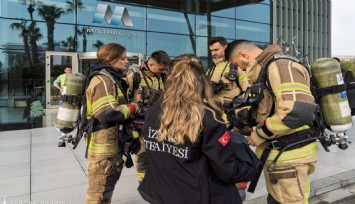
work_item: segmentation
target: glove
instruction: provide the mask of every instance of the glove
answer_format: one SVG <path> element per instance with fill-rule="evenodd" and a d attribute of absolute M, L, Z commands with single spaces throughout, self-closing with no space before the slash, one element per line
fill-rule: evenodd
<path fill-rule="evenodd" d="M 250 112 L 248 108 L 245 108 L 241 110 L 236 114 L 234 111 L 231 111 L 227 113 L 227 119 L 230 123 L 233 126 L 239 129 L 239 132 L 244 135 L 250 136 L 251 134 L 252 129 L 250 125 Z"/>
<path fill-rule="evenodd" d="M 130 147 L 130 154 L 134 154 L 137 155 L 141 148 L 141 144 L 139 138 L 136 138 L 132 140 Z"/>
<path fill-rule="evenodd" d="M 125 105 L 127 105 L 127 106 L 130 110 L 130 115 L 134 115 L 135 113 L 139 112 L 139 108 L 138 104 L 134 103 L 129 103 Z"/>

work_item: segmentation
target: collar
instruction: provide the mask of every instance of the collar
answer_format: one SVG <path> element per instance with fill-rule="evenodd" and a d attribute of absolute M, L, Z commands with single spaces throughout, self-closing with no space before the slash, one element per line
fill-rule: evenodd
<path fill-rule="evenodd" d="M 282 52 L 281 48 L 277 44 L 273 44 L 264 49 L 262 53 L 249 63 L 246 69 L 246 73 L 249 78 L 253 84 L 256 81 L 259 75 L 261 69 L 270 58 L 276 54 L 281 54 Z"/>

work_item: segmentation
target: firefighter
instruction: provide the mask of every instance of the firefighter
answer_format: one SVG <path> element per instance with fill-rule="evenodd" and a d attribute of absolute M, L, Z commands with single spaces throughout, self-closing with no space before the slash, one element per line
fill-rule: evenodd
<path fill-rule="evenodd" d="M 147 61 L 143 62 L 140 67 L 132 67 L 128 70 L 126 78 L 129 85 L 128 95 L 129 95 L 132 101 L 139 104 L 141 112 L 138 115 L 137 113 L 135 122 L 140 126 L 141 126 L 144 120 L 143 116 L 145 111 L 149 107 L 160 97 L 161 93 L 164 89 L 164 82 L 166 78 L 167 74 L 167 70 L 171 61 L 170 58 L 166 52 L 162 50 L 158 50 L 153 52 Z M 138 181 L 141 182 L 144 177 L 144 175 L 147 163 L 146 160 L 144 146 L 144 142 L 142 137 L 140 137 L 141 145 L 142 148 L 135 158 L 135 160 L 137 171 Z"/>
<path fill-rule="evenodd" d="M 218 36 L 216 37 L 212 37 L 208 42 L 209 49 L 211 53 L 213 59 L 213 63 L 207 72 L 207 76 L 210 80 L 212 85 L 214 96 L 217 101 L 223 105 L 230 103 L 234 97 L 238 95 L 241 91 L 241 86 L 238 84 L 243 84 L 245 88 L 248 84 L 248 81 L 246 75 L 242 70 L 238 69 L 227 60 L 225 58 L 225 50 L 227 46 L 227 40 L 223 37 Z M 246 196 L 246 192 L 247 182 L 246 182 L 236 184 L 239 190 L 242 200 L 245 200 Z M 229 126 L 229 123 L 224 113 L 223 118 L 225 121 L 227 126 Z"/>
<path fill-rule="evenodd" d="M 311 124 L 315 118 L 315 113 L 316 107 L 315 100 L 310 91 L 310 77 L 306 68 L 300 64 L 291 60 L 290 58 L 286 58 L 270 61 L 280 55 L 282 51 L 279 46 L 274 44 L 269 46 L 263 50 L 247 40 L 235 40 L 229 44 L 226 50 L 226 55 L 232 64 L 236 65 L 245 71 L 249 78 L 253 83 L 258 79 L 259 75 L 263 69 L 267 69 L 265 80 L 266 86 L 263 92 L 263 97 L 260 102 L 256 107 L 256 121 L 258 125 L 248 138 L 248 143 L 253 146 L 256 146 L 256 152 L 262 161 L 266 160 L 263 168 L 268 195 L 267 200 L 269 204 L 280 203 L 284 203 L 301 204 L 308 203 L 310 188 L 309 175 L 315 171 L 315 165 L 318 155 L 318 149 L 314 137 L 316 137 Z"/>
<path fill-rule="evenodd" d="M 127 103 L 127 97 L 126 93 L 128 86 L 123 79 L 123 72 L 128 62 L 126 54 L 126 50 L 122 45 L 112 43 L 102 46 L 97 53 L 98 63 L 93 66 L 91 72 L 100 71 L 104 73 L 93 76 L 86 90 L 87 110 L 87 118 L 90 119 L 95 116 L 92 128 L 92 134 L 88 134 L 86 139 L 87 147 L 88 171 L 88 185 L 86 203 L 90 204 L 97 203 L 105 204 L 111 202 L 111 198 L 116 184 L 120 176 L 123 165 L 122 152 L 119 136 L 122 123 L 139 110 L 138 105 L 133 103 Z"/>

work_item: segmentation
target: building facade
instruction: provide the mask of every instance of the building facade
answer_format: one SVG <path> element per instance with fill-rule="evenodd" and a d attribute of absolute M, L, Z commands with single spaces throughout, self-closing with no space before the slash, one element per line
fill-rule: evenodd
<path fill-rule="evenodd" d="M 291 44 L 290 55 L 296 55 L 292 46 L 292 41 L 294 42 L 297 50 L 304 55 L 305 55 L 310 62 L 323 57 L 331 57 L 331 0 L 314 0 L 310 1 L 304 0 L 294 0 L 290 1 L 286 0 L 272 0 L 272 42 L 285 41 L 284 45 Z"/>
<path fill-rule="evenodd" d="M 57 108 L 59 94 L 52 84 L 56 77 L 63 73 L 64 67 L 72 66 L 74 71 L 78 71 L 87 74 L 89 67 L 95 59 L 95 53 L 100 46 L 107 43 L 119 43 L 126 47 L 128 52 L 135 56 L 149 56 L 154 50 L 164 50 L 172 57 L 185 53 L 194 53 L 200 57 L 206 67 L 211 62 L 207 44 L 208 38 L 212 36 L 223 36 L 229 41 L 236 39 L 248 39 L 263 47 L 276 42 L 281 35 L 290 37 L 297 34 L 304 37 L 298 43 L 299 49 L 303 49 L 318 58 L 322 56 L 328 56 L 330 51 L 330 25 L 319 28 L 316 32 L 324 32 L 329 36 L 323 37 L 327 42 L 327 46 L 312 43 L 314 38 L 305 37 L 304 24 L 291 22 L 296 22 L 295 18 L 284 17 L 289 11 L 293 11 L 292 15 L 303 14 L 304 18 L 300 21 L 304 22 L 307 17 L 316 14 L 311 12 L 316 7 L 309 7 L 308 1 L 266 0 L 174 0 L 168 1 L 146 0 L 129 0 L 123 1 L 109 0 L 105 1 L 91 0 L 1 0 L 0 4 L 0 84 L 0 131 L 14 129 L 33 128 L 33 117 L 36 112 L 31 105 L 34 101 L 40 101 L 44 109 Z M 320 1 L 316 2 L 326 2 L 319 6 L 317 12 L 326 9 L 318 19 L 326 18 L 330 23 L 330 1 Z M 283 2 L 301 2 L 292 6 Z M 320 54 L 314 54 L 314 49 L 321 50 Z M 319 24 L 312 24 L 307 27 L 317 27 Z M 288 30 L 298 31 L 293 33 Z"/>

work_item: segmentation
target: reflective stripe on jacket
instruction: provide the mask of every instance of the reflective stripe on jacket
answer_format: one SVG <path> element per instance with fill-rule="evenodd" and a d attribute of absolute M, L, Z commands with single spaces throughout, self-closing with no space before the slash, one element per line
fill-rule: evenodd
<path fill-rule="evenodd" d="M 214 95 L 217 100 L 221 103 L 223 104 L 231 102 L 232 99 L 240 93 L 240 90 L 238 86 L 236 81 L 230 81 L 230 80 L 225 77 L 227 77 L 230 70 L 230 62 L 226 61 L 222 61 L 222 62 L 216 64 L 210 80 L 213 82 L 217 83 L 221 80 L 224 84 L 224 86 L 220 92 L 215 94 Z M 238 77 L 239 77 L 241 69 L 240 71 L 238 68 Z"/>
<path fill-rule="evenodd" d="M 149 87 L 155 90 L 160 90 L 158 89 L 164 90 L 164 86 L 163 77 L 165 77 L 166 73 L 159 74 L 155 74 L 149 70 L 149 69 L 146 62 L 139 67 L 135 67 L 140 76 L 140 82 L 139 86 L 137 90 L 133 90 L 134 84 L 134 71 L 131 67 L 128 71 L 126 77 L 129 87 L 128 95 L 134 94 L 133 95 L 132 100 L 137 103 L 144 102 L 144 105 L 147 105 L 151 94 Z M 137 65 L 132 65 L 135 66 L 139 66 Z"/>
<path fill-rule="evenodd" d="M 280 59 L 271 63 L 268 68 L 267 81 L 268 86 L 264 93 L 264 97 L 257 107 L 256 123 L 261 123 L 251 134 L 252 139 L 258 147 L 257 151 L 263 151 L 266 145 L 265 141 L 291 134 L 303 130 L 308 129 L 315 116 L 315 100 L 310 91 L 310 79 L 309 74 L 306 68 L 300 64 L 287 59 Z M 247 66 L 246 73 L 253 83 L 256 81 L 262 68 L 273 55 L 282 53 L 278 45 L 271 45 L 264 50 L 259 56 Z M 300 158 L 317 152 L 316 143 L 312 143 L 304 147 L 289 151 L 284 152 L 281 156 L 279 160 L 284 160 Z M 272 158 L 275 153 L 272 152 L 268 159 Z"/>
<path fill-rule="evenodd" d="M 91 134 L 91 138 L 88 149 L 88 159 L 92 162 L 97 162 L 107 158 L 115 156 L 119 153 L 118 144 L 118 138 L 119 130 L 118 126 L 126 119 L 129 118 L 130 110 L 126 104 L 120 104 L 120 101 L 125 101 L 124 94 L 118 85 L 114 85 L 113 81 L 109 77 L 102 75 L 97 75 L 92 78 L 88 87 L 86 91 L 87 103 L 87 119 L 90 119 L 93 115 L 98 118 L 103 115 L 105 116 L 105 122 L 114 123 L 118 124 L 111 127 L 94 132 Z M 115 117 L 115 121 L 110 121 L 110 117 L 111 115 Z M 107 73 L 109 72 L 103 71 Z"/>

